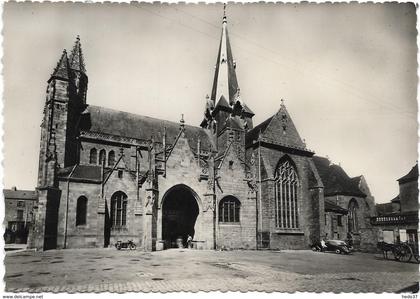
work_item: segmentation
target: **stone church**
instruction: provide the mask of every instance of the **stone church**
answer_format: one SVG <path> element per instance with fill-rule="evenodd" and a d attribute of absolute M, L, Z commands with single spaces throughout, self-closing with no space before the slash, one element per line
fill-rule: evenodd
<path fill-rule="evenodd" d="M 224 16 L 211 95 L 202 103 L 205 107 L 202 122 L 196 126 L 185 125 L 183 118 L 178 123 L 90 105 L 87 100 L 88 78 L 79 36 L 69 56 L 65 50 L 48 81 L 41 131 L 38 184 L 38 200 L 35 215 L 35 223 L 31 232 L 29 246 L 43 250 L 55 248 L 110 247 L 118 240 L 132 240 L 143 250 L 152 251 L 185 245 L 188 235 L 192 236 L 194 248 L 201 249 L 239 248 L 246 249 L 307 249 L 311 243 L 325 236 L 327 222 L 325 215 L 348 214 L 350 198 L 357 196 L 361 227 L 369 227 L 367 214 L 371 213 L 367 198 L 354 181 L 352 187 L 355 194 L 350 194 L 343 188 L 331 191 L 326 185 L 340 186 L 349 182 L 336 180 L 328 174 L 329 165 L 314 158 L 314 152 L 306 148 L 283 102 L 275 114 L 257 126 L 253 124 L 254 113 L 242 98 L 235 70 L 236 66 L 228 35 L 226 15 Z M 334 198 L 342 193 L 348 200 L 329 202 L 326 210 L 326 197 Z M 353 217 L 357 211 L 352 209 Z"/>

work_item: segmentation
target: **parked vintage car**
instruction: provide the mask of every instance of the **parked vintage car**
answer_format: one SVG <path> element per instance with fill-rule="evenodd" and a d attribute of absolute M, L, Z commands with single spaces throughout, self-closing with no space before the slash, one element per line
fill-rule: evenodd
<path fill-rule="evenodd" d="M 314 251 L 333 251 L 338 254 L 344 253 L 345 254 L 350 254 L 352 250 L 352 248 L 348 246 L 346 242 L 341 240 L 327 240 L 326 239 L 325 244 L 326 247 L 322 248 L 321 242 L 317 242 L 311 245 L 311 249 Z"/>
<path fill-rule="evenodd" d="M 325 251 L 333 251 L 338 254 L 344 253 L 345 254 L 350 254 L 351 252 L 350 248 L 349 247 L 345 241 L 339 240 L 326 240 L 325 243 L 326 247 Z"/>

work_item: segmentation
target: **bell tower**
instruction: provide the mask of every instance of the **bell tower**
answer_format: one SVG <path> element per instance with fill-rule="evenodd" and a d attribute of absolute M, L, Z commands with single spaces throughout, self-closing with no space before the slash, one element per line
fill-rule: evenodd
<path fill-rule="evenodd" d="M 225 4 L 222 25 L 222 29 L 217 58 L 211 96 L 206 98 L 204 118 L 200 125 L 203 128 L 211 129 L 218 139 L 219 151 L 226 147 L 227 142 L 232 139 L 229 135 L 236 135 L 235 140 L 240 141 L 244 143 L 245 137 L 245 132 L 253 128 L 252 117 L 255 115 L 243 101 L 241 95 L 236 73 L 236 62 L 233 58 L 227 27 L 226 6 Z"/>
<path fill-rule="evenodd" d="M 52 174 L 47 164 L 55 163 L 55 168 L 62 168 L 76 164 L 78 161 L 78 156 L 79 146 L 77 140 L 79 119 L 81 112 L 86 108 L 86 99 L 88 76 L 87 78 L 79 36 L 76 41 L 71 54 L 69 58 L 66 50 L 64 50 L 60 58 L 47 83 L 46 97 L 44 107 L 43 118 L 41 126 L 40 154 L 39 161 L 38 186 L 43 187 L 53 184 L 54 179 L 50 177 Z M 54 148 L 54 153 L 50 151 Z"/>

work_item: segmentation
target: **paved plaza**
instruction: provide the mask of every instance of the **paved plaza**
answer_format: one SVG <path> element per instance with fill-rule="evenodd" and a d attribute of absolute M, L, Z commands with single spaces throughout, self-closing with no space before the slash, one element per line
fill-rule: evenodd
<path fill-rule="evenodd" d="M 292 292 L 298 291 L 317 292 L 396 292 L 413 285 L 419 281 L 418 263 L 402 263 L 391 260 L 385 260 L 378 254 L 355 253 L 349 256 L 332 253 L 323 253 L 308 251 L 205 251 L 175 249 L 158 252 L 129 251 L 110 249 L 69 249 L 40 252 L 27 251 L 15 252 L 7 252 L 5 259 L 6 272 L 5 279 L 7 292 L 150 292 L 231 290 L 232 291 L 269 291 Z"/>

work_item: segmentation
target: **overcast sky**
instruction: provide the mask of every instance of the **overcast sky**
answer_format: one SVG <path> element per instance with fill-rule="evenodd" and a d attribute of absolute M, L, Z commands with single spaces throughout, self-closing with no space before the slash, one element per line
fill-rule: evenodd
<path fill-rule="evenodd" d="M 328 155 L 333 163 L 340 164 L 350 176 L 364 175 L 377 202 L 387 202 L 399 193 L 396 180 L 407 173 L 417 161 L 417 75 L 416 18 L 414 4 L 381 4 L 247 4 L 229 4 L 227 8 L 228 27 L 242 98 L 255 113 L 254 124 L 260 123 L 277 111 L 282 97 L 302 138 L 306 139 L 307 146 L 319 155 Z M 40 130 L 47 81 L 64 48 L 70 51 L 76 36 L 80 34 L 89 80 L 88 103 L 144 115 L 177 121 L 183 112 L 187 124 L 200 125 L 206 94 L 210 93 L 221 30 L 222 5 L 81 4 L 63 3 L 5 3 L 3 12 L 4 30 L 4 131 L 4 184 L 6 188 L 33 189 L 36 185 Z"/>

